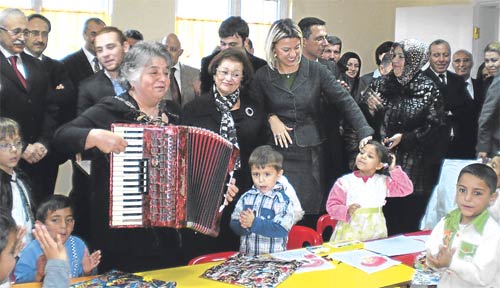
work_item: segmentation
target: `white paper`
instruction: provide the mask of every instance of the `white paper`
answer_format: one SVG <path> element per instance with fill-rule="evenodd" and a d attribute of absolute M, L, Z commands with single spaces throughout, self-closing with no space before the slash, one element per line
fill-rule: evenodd
<path fill-rule="evenodd" d="M 409 254 L 420 252 L 425 250 L 425 242 L 402 235 L 400 236 L 392 237 L 379 240 L 369 241 L 364 243 L 364 249 L 368 250 L 384 255 L 391 256 Z"/>

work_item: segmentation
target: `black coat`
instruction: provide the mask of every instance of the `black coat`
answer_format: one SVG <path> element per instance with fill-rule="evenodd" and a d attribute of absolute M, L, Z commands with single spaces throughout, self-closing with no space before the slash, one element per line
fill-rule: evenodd
<path fill-rule="evenodd" d="M 442 148 L 443 158 L 448 158 L 471 159 L 475 157 L 475 140 L 477 137 L 477 112 L 473 100 L 469 97 L 464 79 L 452 72 L 446 71 L 447 83 L 444 85 L 432 70 L 429 68 L 424 71 L 424 74 L 431 78 L 438 88 L 442 96 L 446 115 L 446 128 L 441 135 Z M 451 132 L 453 136 L 450 138 Z"/>
<path fill-rule="evenodd" d="M 254 100 L 249 98 L 242 90 L 240 95 L 241 103 L 240 109 L 232 111 L 233 118 L 235 122 L 239 147 L 240 147 L 240 158 L 242 162 L 242 168 L 234 174 L 237 180 L 238 186 L 243 192 L 250 188 L 252 184 L 248 164 L 248 160 L 251 153 L 256 147 L 265 143 L 262 133 L 267 127 L 266 117 L 260 105 Z M 201 127 L 219 134 L 222 115 L 216 108 L 213 92 L 202 94 L 202 95 L 186 105 L 183 110 L 183 116 L 182 123 L 185 125 Z"/>
<path fill-rule="evenodd" d="M 98 72 L 83 80 L 80 84 L 78 90 L 77 111 L 77 115 L 81 114 L 87 109 L 97 103 L 103 98 L 107 96 L 115 96 L 115 91 L 112 83 L 110 79 L 105 74 L 104 69 Z"/>

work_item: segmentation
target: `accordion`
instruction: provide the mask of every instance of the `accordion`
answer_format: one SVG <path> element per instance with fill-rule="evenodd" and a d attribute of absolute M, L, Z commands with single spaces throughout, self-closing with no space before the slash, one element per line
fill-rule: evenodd
<path fill-rule="evenodd" d="M 204 234 L 215 237 L 219 234 L 220 209 L 224 199 L 227 174 L 231 172 L 239 152 L 232 143 L 215 133 L 202 128 L 186 126 L 162 126 L 131 124 L 112 124 L 111 130 L 122 137 L 129 143 L 124 153 L 110 155 L 110 228 L 128 228 L 149 226 L 179 228 L 190 228 Z"/>

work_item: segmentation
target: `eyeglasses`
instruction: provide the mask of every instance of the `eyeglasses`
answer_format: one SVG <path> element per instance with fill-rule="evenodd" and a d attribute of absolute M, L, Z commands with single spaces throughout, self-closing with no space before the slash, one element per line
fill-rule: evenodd
<path fill-rule="evenodd" d="M 31 32 L 27 29 L 24 29 L 24 30 L 20 28 L 17 28 L 13 30 L 10 30 L 0 26 L 0 30 L 2 30 L 8 32 L 11 36 L 16 37 L 20 36 L 18 35 L 23 35 L 24 37 L 28 37 L 30 33 Z"/>
<path fill-rule="evenodd" d="M 242 73 L 240 71 L 230 72 L 229 71 L 216 69 L 216 72 L 219 77 L 226 78 L 229 74 L 233 80 L 235 80 L 239 79 L 242 75 Z"/>
<path fill-rule="evenodd" d="M 0 151 L 5 152 L 9 152 L 13 147 L 17 149 L 17 150 L 21 149 L 23 145 L 22 141 L 16 141 L 18 142 L 10 143 L 0 143 Z"/>
<path fill-rule="evenodd" d="M 31 36 L 33 37 L 37 37 L 41 35 L 44 38 L 48 37 L 49 33 L 48 31 L 41 31 L 35 30 L 32 30 L 28 31 Z"/>

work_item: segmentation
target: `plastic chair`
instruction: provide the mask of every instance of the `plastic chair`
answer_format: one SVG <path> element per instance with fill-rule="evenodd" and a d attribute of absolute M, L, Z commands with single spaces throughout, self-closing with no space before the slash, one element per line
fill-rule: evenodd
<path fill-rule="evenodd" d="M 316 231 L 321 235 L 324 242 L 329 241 L 337 223 L 337 220 L 331 218 L 328 214 L 324 214 L 318 218 L 316 227 Z M 326 228 L 326 232 L 325 234 L 325 230 Z"/>
<path fill-rule="evenodd" d="M 202 255 L 196 257 L 191 259 L 188 264 L 188 265 L 192 265 L 204 263 L 222 261 L 238 253 L 239 252 L 233 251 L 228 251 L 226 252 L 219 252 Z"/>
<path fill-rule="evenodd" d="M 302 248 L 308 246 L 312 246 L 321 245 L 323 242 L 320 234 L 313 229 L 305 226 L 298 225 L 294 225 L 289 232 L 287 246 L 287 250 L 294 249 Z"/>

